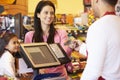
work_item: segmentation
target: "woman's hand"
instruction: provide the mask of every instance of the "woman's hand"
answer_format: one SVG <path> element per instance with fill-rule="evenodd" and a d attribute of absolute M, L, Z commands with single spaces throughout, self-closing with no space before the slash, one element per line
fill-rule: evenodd
<path fill-rule="evenodd" d="M 81 46 L 83 42 L 80 40 L 79 40 L 73 39 L 75 40 L 70 40 L 66 41 L 65 45 L 67 45 L 72 49 L 77 50 L 75 51 L 79 51 L 80 47 Z"/>

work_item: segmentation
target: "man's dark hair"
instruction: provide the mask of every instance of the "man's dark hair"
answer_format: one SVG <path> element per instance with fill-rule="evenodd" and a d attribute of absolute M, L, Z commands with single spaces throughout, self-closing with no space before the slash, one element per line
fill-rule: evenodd
<path fill-rule="evenodd" d="M 118 0 L 102 0 L 104 1 L 111 5 L 111 6 L 115 6 L 117 4 Z"/>

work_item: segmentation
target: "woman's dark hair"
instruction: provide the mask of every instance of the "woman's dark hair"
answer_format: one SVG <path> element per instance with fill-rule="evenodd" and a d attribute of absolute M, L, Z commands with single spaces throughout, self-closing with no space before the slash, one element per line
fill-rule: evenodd
<path fill-rule="evenodd" d="M 14 37 L 16 37 L 18 36 L 13 33 L 7 33 L 9 32 L 6 33 L 0 37 L 0 58 L 6 49 L 5 48 L 8 44 L 10 40 Z"/>
<path fill-rule="evenodd" d="M 104 1 L 111 5 L 111 6 L 115 6 L 117 4 L 118 0 L 102 0 Z"/>
<path fill-rule="evenodd" d="M 43 42 L 43 35 L 42 37 L 43 33 L 41 26 L 41 22 L 39 18 L 37 17 L 37 13 L 40 13 L 42 11 L 43 7 L 48 6 L 48 5 L 52 7 L 54 10 L 54 15 L 55 13 L 55 7 L 53 3 L 51 1 L 47 0 L 43 0 L 39 2 L 36 8 L 34 16 L 34 27 L 35 33 L 34 31 L 33 39 L 31 39 L 35 42 Z M 52 22 L 50 25 L 49 35 L 48 38 L 47 43 L 54 43 L 54 37 L 56 30 L 54 27 L 54 23 Z"/>

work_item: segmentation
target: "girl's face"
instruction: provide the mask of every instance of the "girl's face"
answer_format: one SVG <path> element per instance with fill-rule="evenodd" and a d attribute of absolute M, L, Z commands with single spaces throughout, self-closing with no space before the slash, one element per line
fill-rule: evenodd
<path fill-rule="evenodd" d="M 17 37 L 13 37 L 9 42 L 7 46 L 6 45 L 6 49 L 7 49 L 12 53 L 14 53 L 18 51 L 19 49 L 19 45 L 18 38 Z"/>
<path fill-rule="evenodd" d="M 43 25 L 49 25 L 53 22 L 55 14 L 54 9 L 50 6 L 48 5 L 44 7 L 43 8 L 40 13 L 37 14 L 37 17 L 40 18 L 42 26 Z"/>

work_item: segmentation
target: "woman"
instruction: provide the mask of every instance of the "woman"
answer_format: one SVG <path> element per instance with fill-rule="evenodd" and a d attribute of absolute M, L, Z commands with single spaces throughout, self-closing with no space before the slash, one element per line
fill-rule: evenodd
<path fill-rule="evenodd" d="M 69 56 L 71 52 L 71 49 L 66 46 L 64 46 L 64 42 L 67 41 L 68 36 L 67 35 L 66 31 L 62 30 L 56 30 L 54 27 L 54 22 L 53 24 L 55 17 L 55 7 L 53 3 L 47 0 L 43 1 L 40 1 L 37 6 L 35 11 L 34 18 L 34 30 L 36 31 L 31 31 L 26 34 L 25 37 L 25 43 L 38 42 L 56 43 L 59 43 L 68 54 Z M 64 65 L 59 66 L 50 68 L 46 68 L 39 71 L 42 73 L 61 73 L 61 76 L 63 76 L 67 79 L 65 80 L 68 80 L 68 77 L 66 69 Z M 33 71 L 29 69 L 28 71 L 31 72 L 29 71 Z"/>

